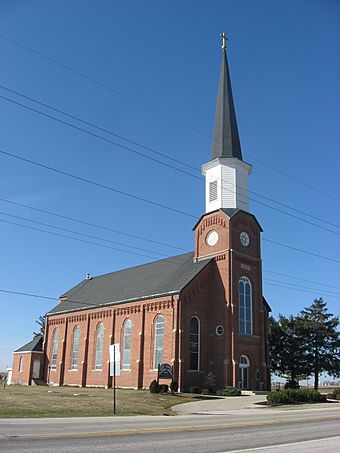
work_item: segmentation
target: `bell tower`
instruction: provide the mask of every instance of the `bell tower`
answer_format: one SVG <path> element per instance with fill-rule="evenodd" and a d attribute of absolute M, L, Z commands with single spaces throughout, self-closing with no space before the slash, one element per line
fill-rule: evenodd
<path fill-rule="evenodd" d="M 194 261 L 210 260 L 210 265 L 213 270 L 210 285 L 210 295 L 207 303 L 211 325 L 207 322 L 206 329 L 210 332 L 208 339 L 212 345 L 209 354 L 209 358 L 213 372 L 226 384 L 245 389 L 261 389 L 268 388 L 269 384 L 267 333 L 267 319 L 270 308 L 263 298 L 262 291 L 261 227 L 254 215 L 249 212 L 248 189 L 248 178 L 253 167 L 243 160 L 236 118 L 226 51 L 226 35 L 222 33 L 222 59 L 217 99 L 211 160 L 202 166 L 202 171 L 205 177 L 206 193 L 205 212 L 194 227 L 195 235 Z M 224 333 L 219 338 L 216 332 L 217 324 Z"/>
<path fill-rule="evenodd" d="M 243 161 L 234 105 L 226 51 L 226 35 L 222 32 L 222 58 L 216 107 L 214 133 L 212 148 L 212 160 L 202 166 L 202 172 L 205 177 L 206 183 L 206 213 L 222 208 L 241 209 L 245 211 L 249 211 L 248 192 L 248 176 L 251 172 L 253 166 Z"/>

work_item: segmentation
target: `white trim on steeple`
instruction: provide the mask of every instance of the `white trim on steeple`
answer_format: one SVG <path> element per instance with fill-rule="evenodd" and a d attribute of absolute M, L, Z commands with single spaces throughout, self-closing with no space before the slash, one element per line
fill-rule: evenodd
<path fill-rule="evenodd" d="M 206 179 L 206 212 L 210 212 L 222 208 L 237 208 L 249 212 L 248 185 L 248 177 L 252 169 L 251 165 L 236 158 L 218 158 L 207 163 L 202 166 L 202 172 Z M 217 183 L 217 197 L 210 197 L 210 187 L 215 187 L 215 180 Z"/>

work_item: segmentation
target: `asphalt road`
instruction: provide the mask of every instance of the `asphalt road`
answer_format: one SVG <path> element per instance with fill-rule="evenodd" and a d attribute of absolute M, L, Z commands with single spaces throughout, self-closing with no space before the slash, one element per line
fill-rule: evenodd
<path fill-rule="evenodd" d="M 110 452 L 115 451 L 132 453 L 137 451 L 141 453 L 165 451 L 166 453 L 179 452 L 184 453 L 248 451 L 265 452 L 324 452 L 331 453 L 340 451 L 340 412 L 338 408 L 283 411 L 262 409 L 233 411 L 229 414 L 204 416 L 154 417 L 127 417 L 86 419 L 0 420 L 0 452 L 20 452 L 34 453 L 47 452 Z"/>

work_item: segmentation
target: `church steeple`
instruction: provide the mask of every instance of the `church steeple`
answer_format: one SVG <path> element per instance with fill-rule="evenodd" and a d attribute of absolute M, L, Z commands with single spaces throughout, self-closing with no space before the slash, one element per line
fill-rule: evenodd
<path fill-rule="evenodd" d="M 226 52 L 226 36 L 223 32 L 221 35 L 223 41 L 222 48 L 222 60 L 216 109 L 214 135 L 212 149 L 212 160 L 202 166 L 202 171 L 206 179 L 206 212 L 210 212 L 222 208 L 242 209 L 248 212 L 249 207 L 248 198 L 248 176 L 251 172 L 252 166 L 243 161 L 234 105 Z"/>
<path fill-rule="evenodd" d="M 223 32 L 221 36 L 223 40 L 222 49 L 222 58 L 216 108 L 214 132 L 212 150 L 212 160 L 219 158 L 237 158 L 242 160 L 242 154 L 238 130 L 236 117 L 233 99 L 230 76 L 226 52 L 226 37 Z"/>

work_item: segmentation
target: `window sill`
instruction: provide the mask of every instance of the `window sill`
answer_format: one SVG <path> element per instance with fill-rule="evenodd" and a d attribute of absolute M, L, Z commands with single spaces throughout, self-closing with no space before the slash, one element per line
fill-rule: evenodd
<path fill-rule="evenodd" d="M 78 372 L 78 369 L 70 369 L 67 371 L 74 372 Z"/>
<path fill-rule="evenodd" d="M 124 372 L 131 372 L 131 371 L 130 367 L 129 369 L 126 369 L 128 368 L 124 369 L 123 368 L 119 371 Z"/>
<path fill-rule="evenodd" d="M 203 371 L 199 370 L 193 370 L 189 369 L 191 370 L 187 370 L 187 372 L 194 373 L 203 373 Z"/>
<path fill-rule="evenodd" d="M 101 372 L 104 370 L 102 369 L 94 369 L 91 371 L 96 372 Z"/>

